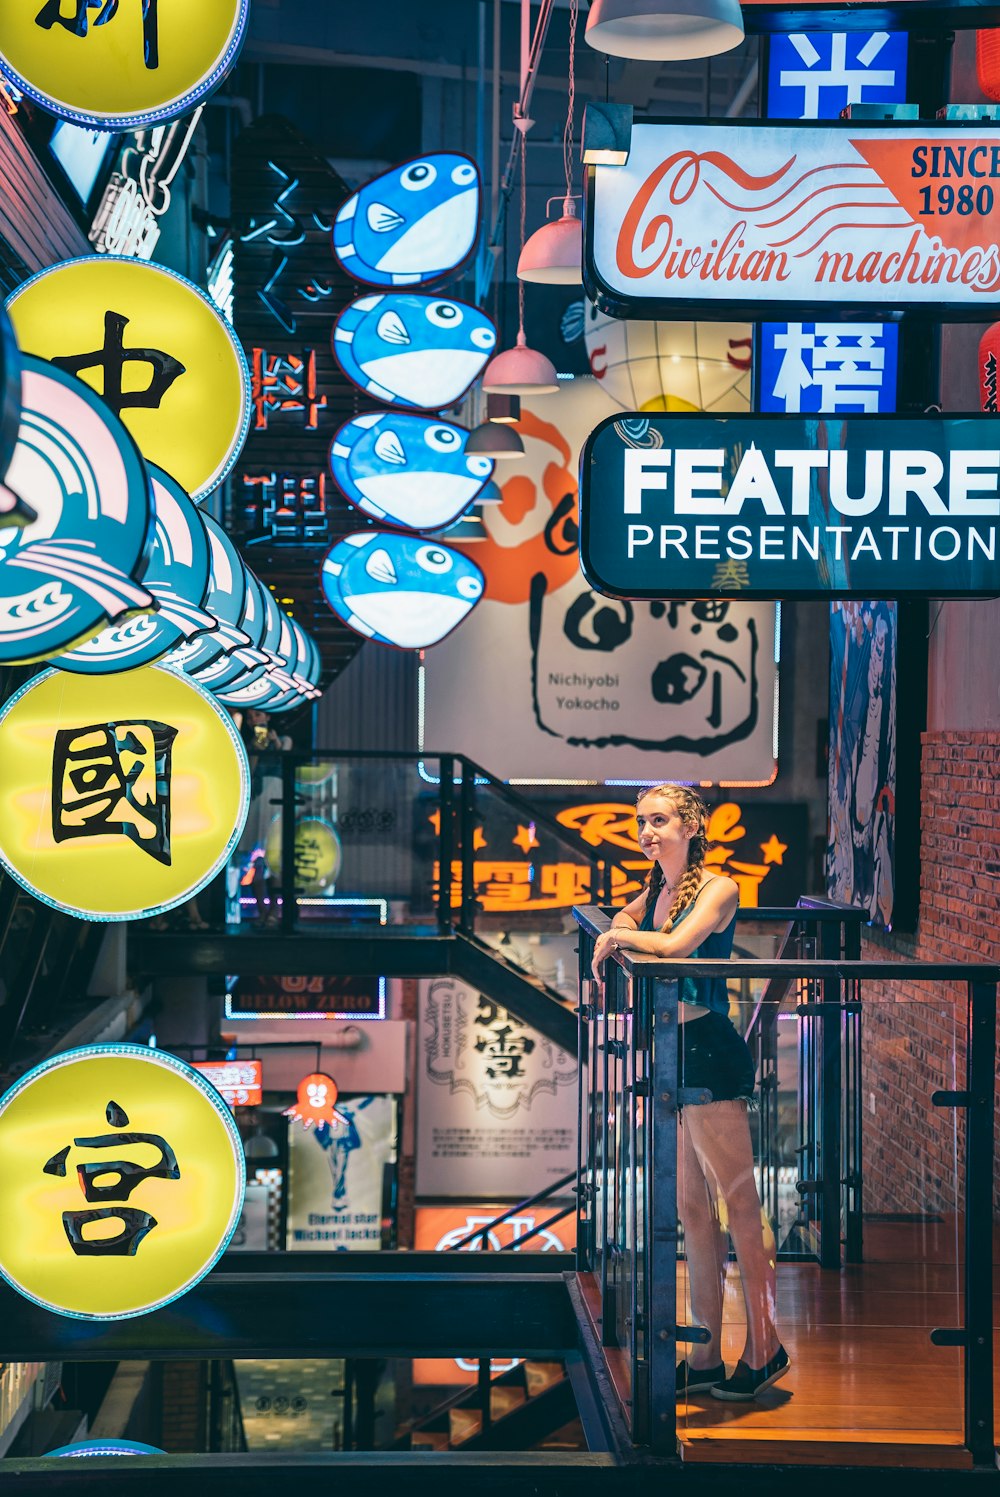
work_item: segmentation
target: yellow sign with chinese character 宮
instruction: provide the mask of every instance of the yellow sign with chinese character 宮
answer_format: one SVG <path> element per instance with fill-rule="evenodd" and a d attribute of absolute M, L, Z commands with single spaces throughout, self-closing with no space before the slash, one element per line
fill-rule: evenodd
<path fill-rule="evenodd" d="M 122 1319 L 142 1314 L 168 1303 L 198 1282 L 220 1256 L 238 1221 L 243 1204 L 245 1169 L 239 1133 L 222 1098 L 195 1071 L 175 1057 L 140 1046 L 108 1045 L 81 1048 L 51 1058 L 16 1082 L 0 1102 L 0 1273 L 20 1294 L 60 1314 L 91 1319 Z"/>
<path fill-rule="evenodd" d="M 122 419 L 146 459 L 167 471 L 196 500 L 219 485 L 239 455 L 250 420 L 250 382 L 246 359 L 231 328 L 202 290 L 167 268 L 119 257 L 94 256 L 59 263 L 27 281 L 7 299 L 7 307 L 19 347 L 85 380 Z"/>
<path fill-rule="evenodd" d="M 44 902 L 87 919 L 122 920 L 157 913 L 189 899 L 221 869 L 240 836 L 248 811 L 249 777 L 245 752 L 231 719 L 201 687 L 165 667 L 153 666 L 102 678 L 48 671 L 32 679 L 0 711 L 0 780 L 4 794 L 4 815 L 0 822 L 0 861 L 19 882 Z"/>
<path fill-rule="evenodd" d="M 20 0 L 0 6 L 0 68 L 13 84 L 46 109 L 77 124 L 106 129 L 138 128 L 176 119 L 209 95 L 222 81 L 236 59 L 246 28 L 249 0 Z"/>

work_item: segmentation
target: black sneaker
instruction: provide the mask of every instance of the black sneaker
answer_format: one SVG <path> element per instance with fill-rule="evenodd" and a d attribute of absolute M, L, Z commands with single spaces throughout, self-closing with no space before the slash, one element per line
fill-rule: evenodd
<path fill-rule="evenodd" d="M 699 1369 L 690 1368 L 686 1360 L 682 1360 L 676 1367 L 676 1387 L 678 1395 L 690 1394 L 695 1392 L 713 1389 L 725 1379 L 726 1370 L 723 1362 L 714 1367 Z"/>
<path fill-rule="evenodd" d="M 752 1401 L 761 1392 L 786 1374 L 791 1364 L 785 1348 L 779 1346 L 777 1353 L 762 1369 L 752 1369 L 741 1358 L 732 1376 L 717 1383 L 711 1389 L 712 1397 L 727 1401 Z"/>

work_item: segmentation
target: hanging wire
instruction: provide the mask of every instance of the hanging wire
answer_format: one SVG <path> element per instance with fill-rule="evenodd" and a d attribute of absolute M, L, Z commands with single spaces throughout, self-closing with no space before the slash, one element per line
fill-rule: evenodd
<path fill-rule="evenodd" d="M 575 93 L 575 48 L 579 0 L 570 0 L 569 30 L 568 79 L 568 101 L 567 118 L 563 136 L 563 155 L 567 198 L 571 197 L 572 187 Z"/>
<path fill-rule="evenodd" d="M 520 203 L 519 226 L 519 254 L 524 249 L 526 228 L 526 132 L 520 131 Z M 517 276 L 518 291 L 519 341 L 524 340 L 524 316 L 525 282 Z"/>

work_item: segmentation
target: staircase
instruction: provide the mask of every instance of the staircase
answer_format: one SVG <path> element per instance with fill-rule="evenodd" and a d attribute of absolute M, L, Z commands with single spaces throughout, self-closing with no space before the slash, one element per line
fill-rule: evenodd
<path fill-rule="evenodd" d="M 489 1380 L 489 1412 L 484 1421 L 483 1399 L 478 1385 L 462 1390 L 398 1435 L 393 1447 L 398 1450 L 453 1451 L 586 1449 L 571 1383 L 564 1362 L 521 1361 L 516 1367 Z"/>
<path fill-rule="evenodd" d="M 578 1046 L 575 1002 L 507 954 L 489 935 L 558 929 L 575 902 L 609 898 L 614 881 L 620 888 L 631 875 L 598 855 L 581 838 L 477 764 L 457 755 L 413 756 L 321 752 L 275 755 L 264 792 L 280 818 L 280 891 L 271 889 L 281 914 L 280 927 L 255 929 L 252 918 L 180 939 L 136 922 L 130 933 L 129 966 L 137 983 L 153 976 L 242 975 L 424 977 L 454 975 L 575 1056 Z M 333 898 L 311 898 L 301 876 L 294 878 L 299 829 L 320 821 L 343 838 L 343 861 Z M 384 858 L 352 840 L 355 830 L 378 822 L 372 805 L 391 827 Z M 564 874 L 560 895 L 539 887 L 553 866 Z M 375 924 L 370 907 L 379 905 L 390 914 L 385 924 Z M 498 871 L 517 880 L 514 900 Z M 441 878 L 441 869 L 451 869 L 451 880 Z M 515 858 L 511 847 L 527 849 Z"/>

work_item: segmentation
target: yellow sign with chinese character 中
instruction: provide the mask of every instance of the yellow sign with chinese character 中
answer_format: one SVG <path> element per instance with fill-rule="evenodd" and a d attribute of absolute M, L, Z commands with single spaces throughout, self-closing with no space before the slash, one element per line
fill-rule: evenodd
<path fill-rule="evenodd" d="M 9 297 L 7 306 L 19 347 L 85 380 L 123 421 L 146 459 L 167 471 L 196 500 L 219 485 L 240 452 L 250 421 L 250 378 L 246 359 L 232 329 L 204 293 L 187 280 L 164 267 L 134 260 L 100 255 L 62 262 L 31 278 Z"/>
<path fill-rule="evenodd" d="M 204 886 L 225 862 L 242 832 L 248 808 L 249 778 L 246 755 L 231 719 L 202 688 L 165 667 L 152 666 L 116 675 L 90 678 L 51 670 L 36 677 L 6 704 L 0 716 L 0 779 L 4 792 L 4 815 L 0 824 L 0 861 L 17 880 L 44 902 L 88 919 L 119 920 L 154 914 L 183 902 Z"/>
<path fill-rule="evenodd" d="M 164 1305 L 195 1285 L 220 1257 L 240 1217 L 246 1170 L 238 1131 L 222 1098 L 200 1075 L 172 1056 L 138 1045 L 85 1046 L 53 1057 L 20 1079 L 0 1100 L 0 1218 L 9 1228 L 0 1236 L 0 1273 L 20 1294 L 62 1315 L 101 1320 L 134 1317 Z"/>
<path fill-rule="evenodd" d="M 222 81 L 236 59 L 245 31 L 250 0 L 25 0 L 0 6 L 0 69 L 13 84 L 46 109 L 77 124 L 112 130 L 143 127 L 176 119 L 209 95 Z"/>

